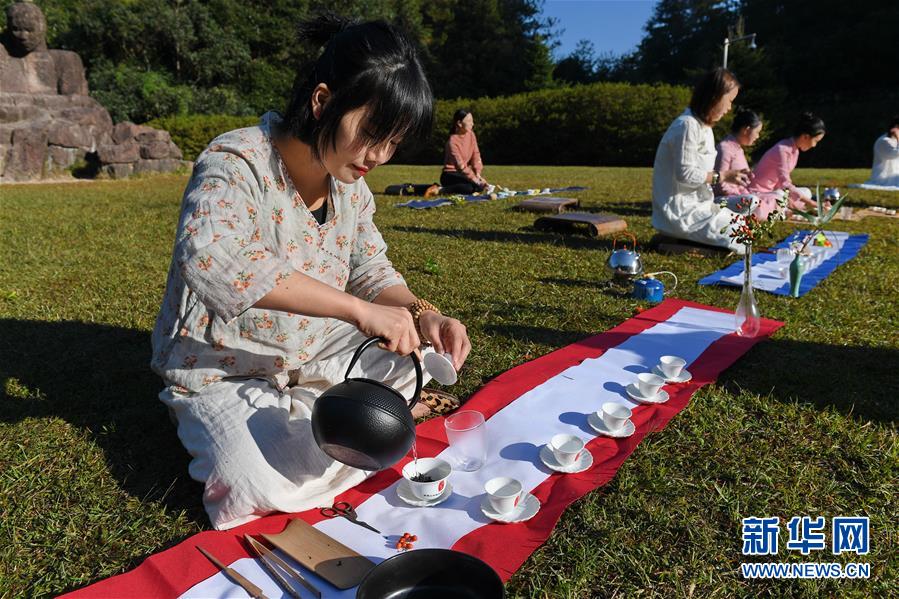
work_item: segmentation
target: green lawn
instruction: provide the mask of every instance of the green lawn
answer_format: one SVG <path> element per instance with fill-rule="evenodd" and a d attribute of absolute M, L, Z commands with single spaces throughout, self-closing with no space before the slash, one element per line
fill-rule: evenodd
<path fill-rule="evenodd" d="M 758 293 L 762 315 L 786 321 L 786 326 L 724 373 L 716 385 L 702 389 L 665 431 L 647 437 L 608 486 L 589 494 L 567 510 L 549 541 L 536 551 L 506 587 L 512 597 L 660 596 L 665 597 L 797 596 L 887 596 L 899 581 L 897 412 L 899 228 L 893 220 L 870 218 L 858 223 L 837 222 L 832 228 L 872 235 L 861 254 L 800 300 Z M 47 595 L 71 589 L 132 568 L 145 557 L 209 526 L 200 503 L 201 487 L 187 477 L 187 458 L 157 394 L 161 382 L 149 371 L 150 333 L 163 290 L 185 176 L 163 176 L 127 181 L 0 187 L 0 365 L 5 392 L 0 407 L 0 597 Z M 394 208 L 395 198 L 379 197 L 376 220 L 391 248 L 391 257 L 416 292 L 467 323 L 475 347 L 456 391 L 466 397 L 492 377 L 520 363 L 621 323 L 632 315 L 637 303 L 602 287 L 609 241 L 533 231 L 534 216 L 511 211 L 512 199 L 424 212 Z M 783 526 L 779 561 L 860 561 L 872 564 L 871 580 L 746 582 L 740 578 L 741 517 L 772 516 L 870 515 L 871 555 L 834 558 L 826 551 L 806 557 L 786 550 Z M 514 188 L 585 184 L 581 205 L 623 214 L 641 244 L 650 240 L 650 169 L 499 167 L 487 169 L 490 179 Z M 676 271 L 682 282 L 673 296 L 729 308 L 738 302 L 736 289 L 699 287 L 695 281 L 734 259 L 671 257 L 643 250 L 648 269 Z M 376 191 L 393 182 L 433 180 L 437 169 L 395 166 L 375 170 L 368 179 Z M 864 170 L 798 171 L 797 183 L 845 184 L 866 179 Z M 850 205 L 899 206 L 899 195 L 853 190 Z M 782 239 L 794 226 L 781 223 L 776 234 Z"/>

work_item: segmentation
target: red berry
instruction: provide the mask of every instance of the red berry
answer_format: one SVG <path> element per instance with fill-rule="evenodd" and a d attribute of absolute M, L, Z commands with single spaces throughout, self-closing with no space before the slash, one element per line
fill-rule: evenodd
<path fill-rule="evenodd" d="M 415 542 L 417 541 L 417 537 L 416 535 L 412 535 L 410 538 L 410 541 Z"/>

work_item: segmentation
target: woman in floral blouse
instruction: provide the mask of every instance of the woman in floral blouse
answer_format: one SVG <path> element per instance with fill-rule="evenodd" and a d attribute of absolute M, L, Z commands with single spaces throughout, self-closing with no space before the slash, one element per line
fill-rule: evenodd
<path fill-rule="evenodd" d="M 432 94 L 412 44 L 394 28 L 382 22 L 352 24 L 328 16 L 301 25 L 302 39 L 325 47 L 319 59 L 299 76 L 285 114 L 267 113 L 259 125 L 219 135 L 198 158 L 184 196 L 166 291 L 153 334 L 153 368 L 167 384 L 160 396 L 177 421 L 179 437 L 191 456 L 190 475 L 205 484 L 204 505 L 215 528 L 230 528 L 273 511 L 299 511 L 326 504 L 371 474 L 334 461 L 316 446 L 310 427 L 311 406 L 322 392 L 341 380 L 353 351 L 368 336 L 384 337 L 384 351 L 365 351 L 355 374 L 382 381 L 411 397 L 415 377 L 408 354 L 427 341 L 439 352 L 451 352 L 456 370 L 462 366 L 471 348 L 464 325 L 417 300 L 386 256 L 386 245 L 373 221 L 375 203 L 362 175 L 388 161 L 401 141 L 426 137 L 432 121 Z"/>

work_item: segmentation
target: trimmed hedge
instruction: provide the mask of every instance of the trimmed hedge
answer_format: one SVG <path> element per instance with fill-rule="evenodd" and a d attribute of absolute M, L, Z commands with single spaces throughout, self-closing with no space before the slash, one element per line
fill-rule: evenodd
<path fill-rule="evenodd" d="M 474 113 L 480 149 L 487 164 L 619 165 L 630 166 L 651 166 L 658 142 L 670 123 L 688 105 L 690 92 L 687 88 L 664 85 L 635 85 L 612 83 L 596 84 L 538 91 L 502 97 L 471 100 L 438 100 L 435 109 L 435 126 L 428 143 L 422 147 L 401 149 L 393 163 L 441 164 L 451 118 L 457 108 L 464 107 Z M 152 120 L 147 125 L 167 130 L 189 160 L 193 160 L 213 138 L 226 131 L 256 124 L 259 118 L 218 115 L 167 116 Z"/>
<path fill-rule="evenodd" d="M 441 165 L 452 114 L 460 107 L 474 112 L 480 149 L 486 164 L 651 166 L 658 143 L 670 123 L 688 105 L 691 91 L 687 88 L 665 85 L 633 85 L 622 83 L 598 83 L 586 85 L 545 90 L 495 98 L 438 100 L 435 107 L 435 126 L 428 141 L 419 148 L 401 148 L 392 163 Z M 751 152 L 756 159 L 777 140 L 789 133 L 788 126 L 799 109 L 792 105 L 811 107 L 824 118 L 828 128 L 827 137 L 816 149 L 802 155 L 800 166 L 870 166 L 873 141 L 883 132 L 899 98 L 899 93 L 883 97 L 868 98 L 858 94 L 829 98 L 815 102 L 799 100 L 763 116 L 765 124 L 761 138 Z M 258 124 L 258 116 L 191 115 L 165 117 L 149 121 L 149 125 L 168 130 L 188 160 L 194 160 L 213 138 L 226 131 Z M 733 115 L 733 111 L 714 127 L 716 141 L 726 135 Z"/>
<path fill-rule="evenodd" d="M 543 164 L 641 166 L 651 165 L 659 139 L 677 115 L 681 113 L 690 101 L 690 89 L 665 85 L 631 85 L 624 83 L 597 83 L 586 85 L 474 100 L 438 100 L 435 107 L 434 129 L 427 144 L 418 148 L 404 148 L 393 158 L 394 163 L 441 165 L 450 122 L 456 109 L 464 107 L 474 113 L 479 145 L 486 164 Z M 259 118 L 219 115 L 191 115 L 157 118 L 146 124 L 168 131 L 188 161 L 193 160 L 215 137 L 227 131 L 255 125 Z"/>
<path fill-rule="evenodd" d="M 484 161 L 488 164 L 602 165 L 623 166 L 644 166 L 652 164 L 658 143 L 671 122 L 689 103 L 690 89 L 666 85 L 633 85 L 622 83 L 598 83 L 544 90 L 503 97 L 472 100 L 442 100 L 437 102 L 434 130 L 426 147 L 401 153 L 396 162 L 441 164 L 452 115 L 460 107 L 474 113 L 476 132 Z"/>

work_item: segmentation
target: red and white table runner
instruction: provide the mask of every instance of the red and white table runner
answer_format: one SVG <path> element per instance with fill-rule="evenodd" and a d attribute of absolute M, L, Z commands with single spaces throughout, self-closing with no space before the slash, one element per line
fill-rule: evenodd
<path fill-rule="evenodd" d="M 505 581 L 546 540 L 565 508 L 584 494 L 608 482 L 646 434 L 659 430 L 686 405 L 696 389 L 709 383 L 759 341 L 774 333 L 783 323 L 764 319 L 759 336 L 749 339 L 735 335 L 733 313 L 685 301 L 670 299 L 608 331 L 571 345 L 506 372 L 489 382 L 466 403 L 465 408 L 481 411 L 486 417 L 489 443 L 487 465 L 475 472 L 452 472 L 453 496 L 435 507 L 411 508 L 395 495 L 402 467 L 410 457 L 337 498 L 354 504 L 360 519 L 381 530 L 381 536 L 341 519 L 326 520 L 315 510 L 292 515 L 278 513 L 228 531 L 201 532 L 171 549 L 149 557 L 138 568 L 74 592 L 69 596 L 246 597 L 245 592 L 227 579 L 194 548 L 199 543 L 263 589 L 268 597 L 282 597 L 282 591 L 243 545 L 242 534 L 280 533 L 289 518 L 297 516 L 376 562 L 396 554 L 395 541 L 405 530 L 419 536 L 414 548 L 451 548 L 473 554 L 490 564 Z M 484 482 L 499 475 L 515 477 L 542 502 L 541 510 L 532 520 L 517 524 L 492 523 L 480 511 Z M 650 371 L 666 353 L 684 357 L 693 378 L 688 383 L 665 386 L 671 398 L 664 404 L 638 405 L 627 397 L 624 387 L 636 381 L 637 373 Z M 556 474 L 544 466 L 538 456 L 539 448 L 558 432 L 574 434 L 584 439 L 595 460 L 591 468 L 579 474 Z M 616 401 L 634 409 L 635 435 L 624 439 L 598 437 L 586 423 L 586 417 L 607 401 Z M 442 417 L 418 426 L 418 457 L 438 456 L 448 450 Z M 328 597 L 354 597 L 355 589 L 340 591 L 308 571 L 303 572 Z"/>

